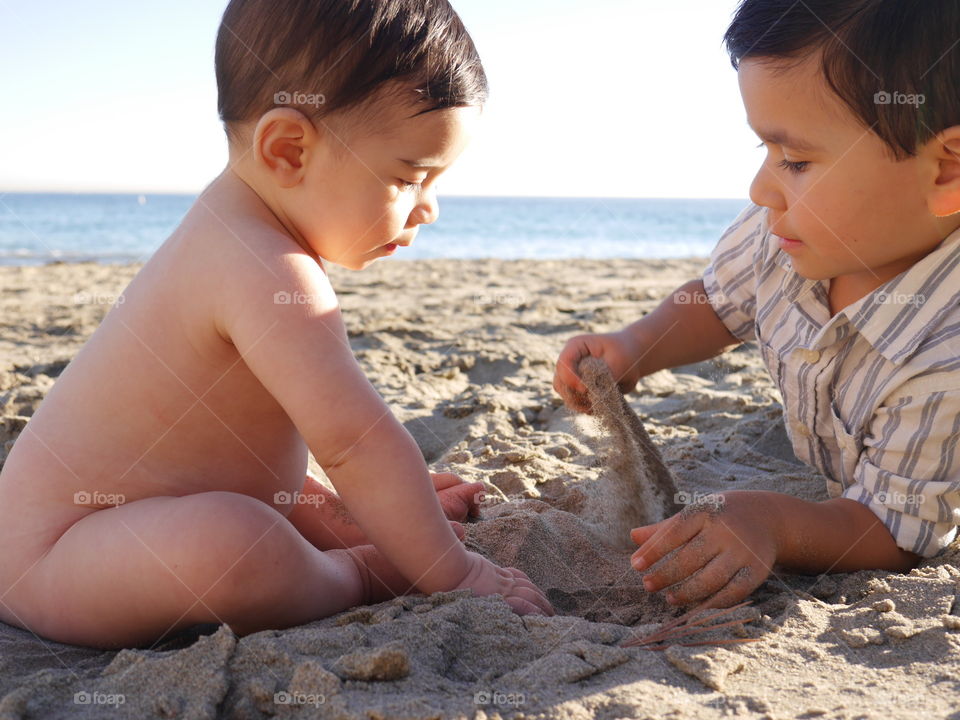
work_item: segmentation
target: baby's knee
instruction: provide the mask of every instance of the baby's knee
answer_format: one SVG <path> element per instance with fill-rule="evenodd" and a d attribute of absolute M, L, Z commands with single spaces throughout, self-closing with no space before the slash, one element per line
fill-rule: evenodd
<path fill-rule="evenodd" d="M 270 574 L 276 571 L 297 547 L 296 532 L 282 514 L 272 507 L 254 498 L 242 494 L 220 491 L 214 491 L 190 496 L 196 499 L 182 520 L 190 526 L 203 529 L 193 549 L 202 560 L 195 565 L 209 584 L 209 592 L 216 595 L 254 592 L 265 583 L 270 583 Z"/>

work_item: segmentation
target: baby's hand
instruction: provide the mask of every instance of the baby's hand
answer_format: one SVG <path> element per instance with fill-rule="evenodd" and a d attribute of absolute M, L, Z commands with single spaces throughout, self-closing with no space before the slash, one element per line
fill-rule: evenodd
<path fill-rule="evenodd" d="M 554 380 L 554 387 L 570 409 L 578 412 L 589 413 L 591 408 L 586 394 L 587 390 L 577 373 L 581 360 L 590 356 L 604 359 L 622 392 L 627 393 L 633 390 L 639 380 L 639 369 L 640 351 L 634 344 L 626 330 L 617 333 L 582 335 L 574 338 L 567 342 L 558 359 Z"/>
<path fill-rule="evenodd" d="M 728 607 L 742 601 L 767 578 L 777 558 L 777 532 L 764 521 L 769 514 L 757 498 L 757 493 L 731 492 L 722 495 L 720 500 L 710 505 L 689 506 L 679 513 L 659 523 L 634 529 L 630 536 L 640 547 L 632 556 L 632 565 L 639 571 L 651 568 L 644 577 L 644 585 L 650 593 L 669 587 L 666 598 L 670 604 L 686 605 L 701 601 L 699 608 Z"/>
<path fill-rule="evenodd" d="M 450 520 L 462 522 L 469 517 L 477 517 L 480 513 L 480 504 L 482 503 L 485 489 L 483 482 L 465 483 L 458 475 L 451 473 L 431 474 L 437 495 L 446 517 Z"/>
<path fill-rule="evenodd" d="M 477 553 L 468 552 L 471 567 L 466 577 L 455 589 L 471 588 L 476 596 L 486 596 L 496 594 L 502 595 L 511 608 L 519 615 L 534 614 L 555 615 L 552 606 L 543 594 L 522 571 L 514 568 L 501 568 Z"/>

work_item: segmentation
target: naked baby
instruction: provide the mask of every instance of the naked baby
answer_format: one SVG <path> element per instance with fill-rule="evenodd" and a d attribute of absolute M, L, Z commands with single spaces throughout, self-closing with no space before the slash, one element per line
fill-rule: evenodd
<path fill-rule="evenodd" d="M 299 624 L 416 589 L 425 593 L 467 588 L 479 595 L 501 594 L 517 613 L 553 613 L 543 595 L 520 570 L 500 568 L 462 546 L 460 521 L 477 512 L 479 485 L 429 473 L 417 446 L 365 377 L 354 358 L 323 261 L 359 270 L 413 242 L 419 226 L 437 220 L 436 180 L 462 152 L 486 96 L 486 78 L 472 41 L 448 1 L 366 0 L 351 3 L 323 0 L 233 0 L 225 12 L 215 51 L 220 110 L 229 139 L 230 165 L 203 192 L 181 224 L 132 281 L 95 333 L 64 371 L 14 445 L 0 475 L 0 620 L 57 641 L 108 648 L 148 644 L 195 623 L 223 622 L 240 635 Z M 332 494 L 306 472 L 309 449 L 338 491 Z"/>

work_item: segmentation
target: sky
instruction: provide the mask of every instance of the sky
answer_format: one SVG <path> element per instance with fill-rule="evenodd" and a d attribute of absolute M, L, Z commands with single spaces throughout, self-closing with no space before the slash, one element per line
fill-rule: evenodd
<path fill-rule="evenodd" d="M 747 123 L 734 72 L 721 41 L 737 2 L 725 0 L 453 0 L 476 42 L 490 78 L 492 94 L 470 147 L 439 184 L 442 195 L 501 196 L 744 198 L 763 155 Z M 213 45 L 226 0 L 168 0 L 142 3 L 125 0 L 40 0 L 28 3 L 0 0 L 0 153 L 0 191 L 198 193 L 227 165 L 227 146 L 217 114 Z"/>

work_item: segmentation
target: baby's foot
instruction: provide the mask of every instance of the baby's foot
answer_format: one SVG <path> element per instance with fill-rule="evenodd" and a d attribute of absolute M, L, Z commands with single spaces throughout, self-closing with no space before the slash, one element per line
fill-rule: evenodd
<path fill-rule="evenodd" d="M 406 594 L 415 588 L 373 545 L 368 544 L 345 549 L 357 565 L 363 585 L 362 604 L 372 604 Z M 459 540 L 463 541 L 465 536 L 464 527 L 459 523 L 451 521 L 451 526 Z"/>

